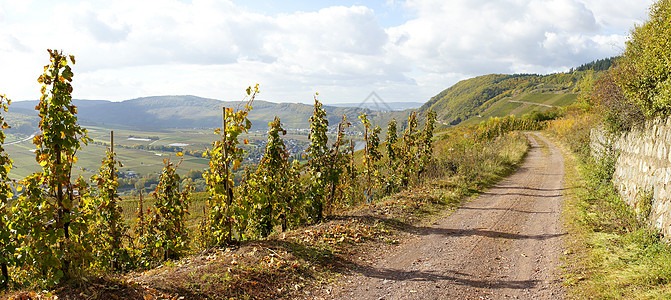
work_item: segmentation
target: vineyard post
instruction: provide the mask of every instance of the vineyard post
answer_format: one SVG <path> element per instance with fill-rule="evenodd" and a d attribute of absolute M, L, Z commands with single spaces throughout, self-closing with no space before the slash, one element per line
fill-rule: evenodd
<path fill-rule="evenodd" d="M 351 170 L 354 170 L 354 155 L 355 143 L 353 139 L 349 141 L 351 142 L 350 146 L 350 154 L 351 152 L 350 166 Z"/>
<path fill-rule="evenodd" d="M 342 143 L 344 145 L 343 139 L 345 127 L 349 126 L 346 119 L 346 115 L 343 115 L 342 120 L 338 125 L 338 129 L 336 141 L 332 159 L 333 161 L 333 165 L 339 164 L 340 156 L 340 147 Z M 334 199 L 335 199 L 336 190 L 338 182 L 336 181 L 331 182 L 330 191 L 328 198 L 327 203 L 331 205 L 331 207 L 335 207 Z"/>
<path fill-rule="evenodd" d="M 61 174 L 57 174 L 55 179 L 57 180 L 56 203 L 57 201 L 57 217 L 56 224 L 61 224 L 64 231 L 64 241 L 59 241 L 58 244 L 62 255 L 66 252 L 65 250 L 66 244 L 70 239 L 69 227 L 70 223 L 69 219 L 70 211 L 65 205 L 63 190 L 63 179 L 58 177 Z M 54 63 L 54 80 L 58 80 L 60 77 L 59 70 L 60 72 L 60 56 L 57 51 L 53 59 Z M 63 274 L 66 279 L 69 278 L 69 272 L 70 260 L 64 255 L 61 256 L 63 265 L 62 270 Z M 55 166 L 62 166 L 61 156 L 62 158 L 62 150 L 60 144 L 56 143 L 53 147 L 56 154 L 56 159 Z M 56 95 L 56 84 L 54 83 L 52 91 L 52 95 Z"/>
<path fill-rule="evenodd" d="M 9 183 L 8 173 L 12 165 L 12 161 L 4 150 L 5 134 L 1 129 L 0 132 L 0 166 L 5 167 L 0 170 L 0 246 L 3 246 L 0 250 L 0 264 L 3 280 L 0 288 L 8 289 L 10 278 L 8 271 L 8 265 L 11 261 L 11 255 L 14 250 L 14 246 L 11 245 L 13 242 L 11 237 L 12 235 L 9 230 L 10 226 L 4 222 L 9 220 L 7 212 L 8 201 L 12 193 Z M 7 106 L 11 104 L 11 100 L 4 97 L 4 95 L 0 95 L 0 110 L 9 111 Z M 0 126 L 2 130 L 10 128 L 3 116 L 0 115 Z"/>
<path fill-rule="evenodd" d="M 113 130 L 111 131 L 110 132 L 110 151 L 114 156 L 114 134 Z M 115 180 L 115 176 L 114 169 L 113 165 L 111 166 L 110 167 L 110 178 L 113 182 Z M 115 202 L 114 199 L 114 194 L 111 190 L 110 193 L 110 201 Z M 113 225 L 112 223 L 111 229 L 114 231 L 116 228 L 115 223 L 114 225 L 115 220 L 113 219 L 112 218 Z M 115 238 L 115 232 L 112 232 L 112 233 Z"/>
<path fill-rule="evenodd" d="M 369 133 L 370 123 L 367 118 L 367 114 L 360 114 L 359 118 L 364 126 L 364 145 L 365 143 L 364 150 L 364 162 L 366 174 L 366 187 L 364 192 L 366 199 L 366 203 L 370 202 L 372 198 L 371 195 L 372 189 L 370 176 L 371 170 L 370 147 L 370 143 L 368 133 Z"/>
<path fill-rule="evenodd" d="M 52 279 L 47 276 L 47 280 L 53 280 L 57 281 L 61 278 L 70 279 L 71 258 L 80 259 L 70 255 L 69 248 L 73 247 L 70 230 L 74 229 L 76 233 L 82 227 L 75 227 L 71 228 L 73 209 L 78 210 L 80 205 L 74 204 L 74 186 L 71 180 L 73 164 L 77 161 L 76 153 L 81 147 L 81 143 L 87 144 L 90 139 L 87 135 L 87 131 L 77 123 L 77 111 L 76 106 L 72 105 L 72 79 L 74 75 L 71 68 L 68 64 L 68 59 L 74 66 L 75 60 L 73 55 L 66 57 L 61 51 L 49 50 L 51 64 L 44 67 L 44 73 L 38 78 L 38 82 L 42 85 L 40 101 L 36 108 L 39 112 L 40 121 L 39 126 L 42 133 L 34 137 L 33 142 L 38 148 L 35 152 L 36 160 L 42 167 L 44 172 L 35 176 L 42 177 L 40 183 L 47 185 L 50 198 L 55 200 L 55 209 L 54 226 L 46 230 L 50 242 L 57 244 L 58 251 L 55 258 L 44 258 L 49 262 L 41 266 L 54 271 Z M 46 253 L 38 251 L 33 252 L 41 256 Z M 59 230 L 63 230 L 62 237 Z"/>
<path fill-rule="evenodd" d="M 113 216 L 110 220 L 110 227 L 112 238 L 112 249 L 121 249 L 121 244 L 119 234 L 116 222 L 116 220 Z M 115 169 L 114 165 L 115 163 L 113 159 L 114 155 L 114 133 L 112 129 L 110 132 L 110 151 L 112 158 L 109 163 L 110 173 L 110 180 L 115 183 Z M 116 210 L 117 208 L 115 191 L 110 190 L 109 198 L 110 204 L 113 210 Z M 111 263 L 112 270 L 117 270 L 118 266 L 118 255 L 116 252 Z"/>
<path fill-rule="evenodd" d="M 138 216 L 139 220 L 140 234 L 137 236 L 144 236 L 144 220 L 143 201 L 143 197 L 142 193 L 143 189 L 140 189 L 139 194 L 139 212 Z"/>
<path fill-rule="evenodd" d="M 354 139 L 351 139 L 350 142 L 350 156 L 351 154 L 350 163 L 350 170 L 353 174 L 355 171 L 355 160 L 354 162 L 355 156 L 355 143 Z M 355 181 L 353 179 L 352 181 L 351 185 L 355 184 Z"/>
<path fill-rule="evenodd" d="M 225 106 L 222 108 L 223 112 L 222 141 L 223 145 L 223 150 L 224 174 L 224 197 L 226 205 L 226 220 L 228 232 L 226 243 L 230 243 L 232 239 L 232 223 L 229 217 L 231 206 L 232 197 L 229 196 L 229 179 L 228 156 L 226 134 L 227 121 L 226 120 L 226 108 Z"/>
<path fill-rule="evenodd" d="M 372 199 L 370 194 L 372 190 L 371 187 L 370 181 L 371 165 L 370 167 L 371 161 L 370 163 L 369 149 L 368 132 L 369 128 L 368 124 L 365 124 L 364 138 L 365 144 L 365 149 L 364 156 L 366 167 L 366 188 L 366 202 L 370 202 L 371 198 Z"/>

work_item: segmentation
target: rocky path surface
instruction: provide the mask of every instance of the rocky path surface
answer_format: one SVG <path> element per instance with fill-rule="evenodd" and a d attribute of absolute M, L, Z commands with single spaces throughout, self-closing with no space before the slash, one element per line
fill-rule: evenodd
<path fill-rule="evenodd" d="M 548 139 L 536 134 L 528 134 L 531 148 L 524 162 L 515 173 L 449 215 L 426 227 L 417 227 L 416 238 L 396 248 L 392 252 L 382 254 L 371 263 L 354 267 L 355 275 L 351 275 L 317 293 L 315 298 L 338 299 L 561 299 L 564 295 L 561 285 L 558 268 L 561 251 L 561 239 L 564 234 L 560 220 L 562 194 L 563 160 L 560 152 Z"/>

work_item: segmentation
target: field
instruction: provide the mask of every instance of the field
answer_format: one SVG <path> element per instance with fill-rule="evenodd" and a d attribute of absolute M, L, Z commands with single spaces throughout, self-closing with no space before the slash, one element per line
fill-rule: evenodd
<path fill-rule="evenodd" d="M 146 149 L 137 146 L 174 146 L 201 153 L 210 146 L 211 142 L 218 138 L 211 129 L 164 129 L 152 131 L 145 131 L 124 127 L 113 127 L 85 126 L 94 142 L 84 146 L 77 153 L 78 160 L 73 171 L 74 176 L 82 175 L 87 179 L 97 172 L 110 141 L 110 131 L 114 130 L 114 150 L 123 166 L 118 169 L 122 172 L 132 171 L 141 175 L 161 172 L 163 165 L 163 159 L 168 158 L 177 162 L 176 152 Z M 25 135 L 14 134 L 7 137 L 6 150 L 15 163 L 10 173 L 11 179 L 20 179 L 34 172 L 41 170 L 40 166 L 36 163 L 34 151 L 35 147 L 32 143 L 32 139 Z M 208 167 L 208 160 L 201 156 L 183 155 L 184 160 L 178 169 L 178 173 L 183 174 L 193 169 L 202 170 Z M 249 139 L 251 145 L 264 143 L 267 137 L 265 132 L 251 132 L 243 137 Z M 290 133 L 284 136 L 285 140 L 307 141 L 307 134 Z"/>
<path fill-rule="evenodd" d="M 504 117 L 510 115 L 522 116 L 535 110 L 540 111 L 546 111 L 552 106 L 564 107 L 569 105 L 577 100 L 577 94 L 549 93 L 530 93 L 504 98 L 496 102 L 478 116 L 474 116 L 460 124 L 467 125 L 472 125 L 477 124 L 492 117 Z M 542 105 L 532 104 L 535 103 Z"/>
<path fill-rule="evenodd" d="M 181 176 L 191 170 L 203 170 L 207 168 L 209 161 L 201 155 L 218 137 L 211 129 L 157 129 L 153 130 L 139 129 L 126 126 L 110 125 L 105 126 L 95 125 L 83 125 L 88 131 L 89 136 L 93 142 L 83 146 L 77 153 L 78 160 L 73 171 L 73 178 L 81 175 L 86 179 L 97 173 L 110 141 L 110 131 L 114 130 L 114 150 L 123 166 L 118 169 L 123 173 L 133 172 L 140 176 L 160 172 L 163 167 L 163 159 L 168 158 L 175 162 L 179 159 L 176 155 L 175 149 L 182 149 L 192 155 L 183 155 L 183 161 L 177 171 Z M 5 148 L 14 164 L 9 176 L 13 179 L 21 179 L 30 174 L 42 170 L 35 160 L 34 148 L 30 135 L 15 133 L 7 136 Z M 251 163 L 257 163 L 262 156 L 267 138 L 267 132 L 260 130 L 255 130 L 243 135 L 240 139 L 248 139 L 250 144 L 244 146 L 248 152 L 247 160 Z M 297 157 L 304 153 L 308 142 L 307 132 L 303 130 L 289 130 L 283 137 L 286 145 L 291 154 Z M 357 150 L 361 147 L 360 138 L 358 134 L 353 137 L 357 143 Z M 330 134 L 329 138 L 332 142 L 335 137 Z"/>
<path fill-rule="evenodd" d="M 149 144 L 153 141 L 149 142 L 128 140 L 129 135 L 145 135 L 159 136 L 155 143 L 166 144 L 179 142 L 190 144 L 184 148 L 204 148 L 205 141 L 216 138 L 215 134 L 207 134 L 203 132 L 181 132 L 177 131 L 155 132 L 137 132 L 129 130 L 115 130 L 115 144 L 131 146 L 135 144 Z M 123 166 L 119 171 L 134 171 L 139 174 L 158 172 L 162 169 L 164 158 L 175 159 L 175 153 L 160 151 L 151 151 L 139 149 L 131 149 L 116 147 L 115 150 Z M 34 147 L 30 139 L 16 144 L 6 145 L 6 149 L 15 164 L 10 173 L 11 178 L 19 179 L 40 170 L 40 166 L 35 162 Z M 81 175 L 88 178 L 97 172 L 105 153 L 107 147 L 96 143 L 83 146 L 77 153 L 78 160 L 72 174 L 76 176 Z M 185 156 L 184 161 L 180 167 L 180 173 L 184 173 L 191 169 L 204 169 L 207 165 L 207 159 Z M 89 128 L 89 135 L 95 141 L 109 143 L 110 132 L 106 129 L 93 127 Z"/>

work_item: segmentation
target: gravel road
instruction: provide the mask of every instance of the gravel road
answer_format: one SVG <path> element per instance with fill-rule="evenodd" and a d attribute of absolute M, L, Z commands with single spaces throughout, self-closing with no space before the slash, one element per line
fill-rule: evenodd
<path fill-rule="evenodd" d="M 562 195 L 563 161 L 561 153 L 552 143 L 542 136 L 530 132 L 529 137 L 531 148 L 524 162 L 515 173 L 449 215 L 436 221 L 433 225 L 417 228 L 413 238 L 387 253 L 382 253 L 370 263 L 356 267 L 353 275 L 348 276 L 317 293 L 316 298 L 339 299 L 560 299 L 564 298 L 559 271 L 563 231 L 560 219 Z"/>

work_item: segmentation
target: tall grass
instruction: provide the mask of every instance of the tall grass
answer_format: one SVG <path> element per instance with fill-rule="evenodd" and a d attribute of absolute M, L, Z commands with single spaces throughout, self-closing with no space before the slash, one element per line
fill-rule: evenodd
<path fill-rule="evenodd" d="M 589 114 L 572 114 L 548 124 L 548 132 L 570 149 L 565 157 L 566 179 L 568 195 L 565 205 L 566 224 L 570 233 L 566 248 L 567 260 L 565 275 L 565 283 L 569 288 L 569 294 L 572 298 L 587 299 L 671 299 L 671 249 L 661 238 L 657 231 L 646 226 L 644 220 L 637 216 L 646 216 L 644 212 L 636 212 L 619 197 L 611 179 L 615 165 L 615 158 L 606 156 L 600 159 L 592 158 L 589 153 L 589 131 L 597 117 Z"/>

